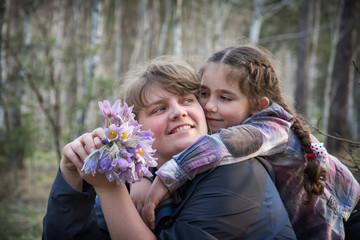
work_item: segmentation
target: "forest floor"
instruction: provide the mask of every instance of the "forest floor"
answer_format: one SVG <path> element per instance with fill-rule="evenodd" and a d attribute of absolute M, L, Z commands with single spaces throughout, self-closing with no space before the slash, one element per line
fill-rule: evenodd
<path fill-rule="evenodd" d="M 20 170 L 16 172 L 1 173 L 0 180 L 0 240 L 26 240 L 41 239 L 42 229 L 42 220 L 46 212 L 47 202 L 50 190 L 58 169 L 58 162 L 57 157 L 53 154 L 38 153 L 31 158 L 26 160 L 24 170 Z"/>
<path fill-rule="evenodd" d="M 18 171 L 17 175 L 18 183 L 14 180 L 16 175 L 12 172 L 4 173 L 0 173 L 0 240 L 30 240 L 41 239 L 42 229 L 42 221 L 46 212 L 47 202 L 50 190 L 58 169 L 58 161 L 56 155 L 51 153 L 38 153 L 26 160 L 24 170 Z M 359 181 L 360 179 L 360 172 L 356 171 L 354 174 Z"/>

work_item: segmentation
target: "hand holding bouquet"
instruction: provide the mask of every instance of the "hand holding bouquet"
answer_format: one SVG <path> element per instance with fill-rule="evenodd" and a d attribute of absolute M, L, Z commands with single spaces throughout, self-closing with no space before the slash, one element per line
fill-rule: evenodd
<path fill-rule="evenodd" d="M 156 158 L 153 157 L 155 151 L 151 146 L 154 140 L 152 137 L 153 133 L 149 130 L 144 132 L 140 130 L 141 125 L 135 120 L 132 111 L 132 107 L 128 107 L 125 102 L 121 107 L 121 101 L 117 100 L 111 107 L 109 101 L 105 100 L 98 103 L 104 117 L 103 122 L 104 124 L 106 139 L 104 139 L 105 145 L 91 153 L 85 160 L 82 170 L 86 173 L 90 173 L 94 176 L 97 171 L 106 175 L 107 179 L 111 182 L 115 180 L 117 184 L 129 182 L 130 183 L 141 181 L 144 175 L 151 177 L 152 175 L 148 168 L 157 166 Z"/>

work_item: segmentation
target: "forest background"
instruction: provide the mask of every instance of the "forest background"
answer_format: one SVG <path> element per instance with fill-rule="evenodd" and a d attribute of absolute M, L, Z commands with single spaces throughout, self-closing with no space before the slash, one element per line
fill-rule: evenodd
<path fill-rule="evenodd" d="M 359 58 L 360 50 L 360 4 L 354 0 L 203 0 L 196 1 L 180 0 L 0 0 L 0 239 L 40 239 L 48 195 L 60 161 L 62 146 L 82 133 L 102 126 L 102 119 L 97 102 L 107 98 L 112 102 L 118 98 L 117 94 L 122 77 L 132 67 L 162 55 L 182 56 L 197 69 L 215 51 L 230 45 L 243 43 L 258 45 L 271 51 L 278 71 L 282 77 L 284 90 L 287 94 L 290 105 L 307 119 L 312 133 L 324 142 L 329 152 L 338 156 L 360 180 L 360 62 Z"/>

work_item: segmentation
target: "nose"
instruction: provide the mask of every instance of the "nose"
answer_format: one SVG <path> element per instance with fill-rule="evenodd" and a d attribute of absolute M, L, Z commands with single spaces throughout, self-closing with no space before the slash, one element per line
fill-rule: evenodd
<path fill-rule="evenodd" d="M 211 98 L 209 98 L 207 102 L 206 100 L 204 107 L 205 111 L 210 112 L 217 112 L 217 106 L 213 99 Z"/>
<path fill-rule="evenodd" d="M 172 121 L 173 120 L 187 116 L 187 111 L 185 107 L 178 104 L 178 103 L 171 105 L 171 111 L 169 117 Z"/>

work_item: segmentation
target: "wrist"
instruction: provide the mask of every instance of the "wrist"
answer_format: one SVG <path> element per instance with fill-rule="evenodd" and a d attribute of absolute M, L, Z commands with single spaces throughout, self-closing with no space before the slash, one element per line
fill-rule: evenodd
<path fill-rule="evenodd" d="M 77 191 L 82 192 L 83 188 L 82 189 L 83 184 L 83 180 L 77 171 L 78 170 L 72 170 L 67 167 L 63 167 L 65 166 L 62 164 L 60 164 L 60 172 L 63 178 L 71 187 Z"/>
<path fill-rule="evenodd" d="M 125 184 L 123 184 L 117 185 L 115 182 L 114 184 L 110 184 L 104 185 L 94 186 L 95 190 L 96 191 L 98 195 L 106 194 L 121 190 L 122 187 L 126 188 Z"/>

